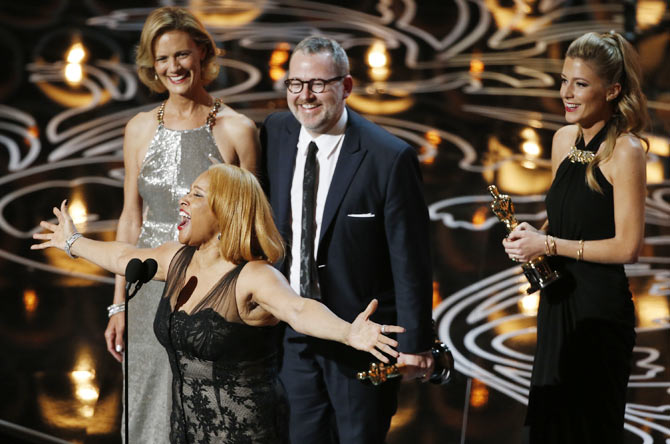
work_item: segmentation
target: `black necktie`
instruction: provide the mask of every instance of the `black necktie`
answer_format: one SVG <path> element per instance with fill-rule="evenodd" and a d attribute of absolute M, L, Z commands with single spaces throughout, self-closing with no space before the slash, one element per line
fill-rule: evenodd
<path fill-rule="evenodd" d="M 318 164 L 316 158 L 317 146 L 314 142 L 310 142 L 304 169 L 302 203 L 301 234 L 300 261 L 300 295 L 304 297 L 309 297 L 314 298 L 317 296 L 315 292 L 317 279 L 316 265 L 314 255 L 315 229 L 316 192 L 318 172 Z"/>

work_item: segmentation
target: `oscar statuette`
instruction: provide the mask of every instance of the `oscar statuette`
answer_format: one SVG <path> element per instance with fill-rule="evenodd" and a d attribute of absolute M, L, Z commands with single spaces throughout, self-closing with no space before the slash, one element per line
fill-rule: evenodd
<path fill-rule="evenodd" d="M 530 284 L 527 293 L 531 294 L 545 287 L 560 278 L 558 272 L 552 270 L 547 260 L 545 255 L 541 255 L 521 265 L 523 272 Z M 496 185 L 492 185 L 487 188 L 493 198 L 490 207 L 499 220 L 505 224 L 508 233 L 512 231 L 518 224 L 514 212 L 514 207 L 510 197 L 508 195 L 499 193 Z"/>
<path fill-rule="evenodd" d="M 439 385 L 446 384 L 451 379 L 454 366 L 454 362 L 453 357 L 447 346 L 443 343 L 435 336 L 434 342 L 431 351 L 435 363 L 433 371 L 429 378 L 429 382 Z M 369 382 L 376 386 L 381 384 L 389 379 L 402 376 L 404 367 L 402 364 L 385 364 L 381 363 L 371 363 L 369 370 L 358 372 L 357 379 L 364 382 Z"/>

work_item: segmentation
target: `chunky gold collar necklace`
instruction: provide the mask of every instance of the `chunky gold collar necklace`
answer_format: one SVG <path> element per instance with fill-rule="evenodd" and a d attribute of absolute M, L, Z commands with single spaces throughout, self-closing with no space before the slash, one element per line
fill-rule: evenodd
<path fill-rule="evenodd" d="M 591 162 L 595 157 L 595 153 L 591 151 L 583 150 L 579 149 L 573 145 L 570 149 L 568 156 L 569 160 L 573 163 L 580 163 L 587 164 Z"/>
<path fill-rule="evenodd" d="M 588 145 L 585 145 L 583 135 L 580 129 L 580 133 L 574 145 L 572 146 L 568 155 L 569 160 L 573 163 L 577 163 L 588 164 L 593 161 L 596 155 L 596 152 L 607 135 L 607 129 L 611 122 L 607 122 L 589 142 Z"/>

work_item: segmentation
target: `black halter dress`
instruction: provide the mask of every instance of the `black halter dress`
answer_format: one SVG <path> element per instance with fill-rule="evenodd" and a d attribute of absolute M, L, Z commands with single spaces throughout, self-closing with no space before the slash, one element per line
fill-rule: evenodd
<path fill-rule="evenodd" d="M 577 260 L 561 256 L 549 257 L 552 265 L 563 277 L 542 291 L 537 318 L 537 342 L 526 421 L 531 443 L 581 443 L 623 443 L 623 420 L 627 385 L 635 337 L 635 321 L 634 308 L 627 278 L 622 264 L 604 264 Z M 566 157 L 559 167 L 546 199 L 550 235 L 563 239 L 588 241 L 612 238 L 615 234 L 613 188 L 597 166 L 594 172 L 602 193 L 590 189 L 585 178 L 587 164 Z M 585 146 L 582 138 L 576 145 L 578 150 L 596 152 L 606 137 L 606 126 Z"/>

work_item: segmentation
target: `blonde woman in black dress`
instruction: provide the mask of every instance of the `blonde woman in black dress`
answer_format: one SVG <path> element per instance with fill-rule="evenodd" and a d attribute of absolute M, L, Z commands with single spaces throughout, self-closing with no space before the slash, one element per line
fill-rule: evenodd
<path fill-rule="evenodd" d="M 32 245 L 33 250 L 54 247 L 84 258 L 112 272 L 123 274 L 131 258 L 154 258 L 158 264 L 155 280 L 166 281 L 165 290 L 158 306 L 153 325 L 156 336 L 167 352 L 172 370 L 172 402 L 169 439 L 171 443 L 232 443 L 275 444 L 287 442 L 287 419 L 284 399 L 278 379 L 279 349 L 282 330 L 276 325 L 283 320 L 296 330 L 308 335 L 339 342 L 370 353 L 384 362 L 389 362 L 385 355 L 397 357 L 397 342 L 381 333 L 401 333 L 405 330 L 397 326 L 381 325 L 368 320 L 378 305 L 376 300 L 371 300 L 366 309 L 351 323 L 341 320 L 319 301 L 299 297 L 272 264 L 283 256 L 283 242 L 274 224 L 269 204 L 253 173 L 234 166 L 221 164 L 213 166 L 194 181 L 189 192 L 179 202 L 179 242 L 167 242 L 155 248 L 141 249 L 127 243 L 97 241 L 85 238 L 77 233 L 64 201 L 59 209 L 53 208 L 59 224 L 40 223 L 49 232 L 33 235 L 44 243 Z"/>
<path fill-rule="evenodd" d="M 503 242 L 507 254 L 514 260 L 523 262 L 543 254 L 548 255 L 552 266 L 562 275 L 561 279 L 542 290 L 537 318 L 537 342 L 526 421 L 531 443 L 609 443 L 622 443 L 626 394 L 635 337 L 634 307 L 623 264 L 636 262 L 643 243 L 646 186 L 645 155 L 648 144 L 639 134 L 648 123 L 645 98 L 640 88 L 641 72 L 637 54 L 621 35 L 612 32 L 607 34 L 588 33 L 574 41 L 568 48 L 561 75 L 561 95 L 568 125 L 555 132 L 552 147 L 552 184 L 546 196 L 547 220 L 540 231 L 525 223 L 520 224 Z"/>

